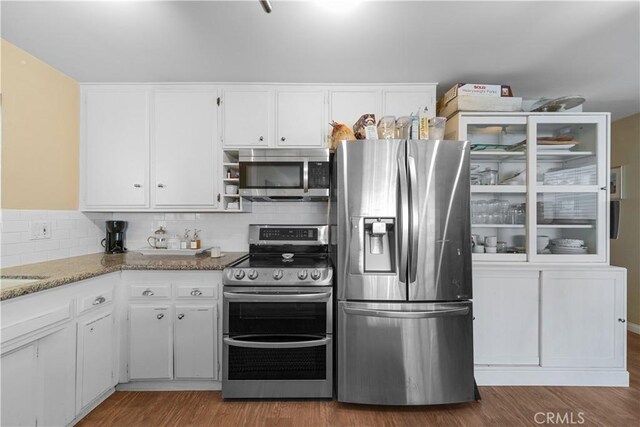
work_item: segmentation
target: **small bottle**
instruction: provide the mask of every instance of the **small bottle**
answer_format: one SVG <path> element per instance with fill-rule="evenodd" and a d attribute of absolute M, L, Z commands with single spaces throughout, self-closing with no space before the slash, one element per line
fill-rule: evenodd
<path fill-rule="evenodd" d="M 185 233 L 180 243 L 180 248 L 183 249 L 188 249 L 190 246 L 190 241 L 189 234 L 190 230 L 186 229 L 185 228 Z"/>
<path fill-rule="evenodd" d="M 229 179 L 231 178 L 231 171 L 229 168 L 227 171 L 226 178 Z"/>
<path fill-rule="evenodd" d="M 201 247 L 201 242 L 199 237 L 198 234 L 201 230 L 194 229 L 194 233 L 193 238 L 191 241 L 190 246 L 191 249 L 200 249 Z"/>

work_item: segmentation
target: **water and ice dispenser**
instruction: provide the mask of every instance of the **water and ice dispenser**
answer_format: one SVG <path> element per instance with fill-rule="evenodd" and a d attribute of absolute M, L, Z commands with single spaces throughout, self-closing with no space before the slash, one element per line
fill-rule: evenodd
<path fill-rule="evenodd" d="M 395 239 L 394 235 L 395 229 L 395 219 L 391 218 L 363 218 L 363 229 L 362 229 L 364 244 L 364 273 L 376 273 L 395 272 Z"/>

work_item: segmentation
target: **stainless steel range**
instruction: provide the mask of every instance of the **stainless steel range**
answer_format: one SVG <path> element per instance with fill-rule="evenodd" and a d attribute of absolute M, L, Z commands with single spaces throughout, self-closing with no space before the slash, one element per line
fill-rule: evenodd
<path fill-rule="evenodd" d="M 249 232 L 250 255 L 225 269 L 223 275 L 224 320 L 223 325 L 223 398 L 331 398 L 333 393 L 333 271 L 328 254 L 328 227 L 324 225 L 251 225 Z"/>

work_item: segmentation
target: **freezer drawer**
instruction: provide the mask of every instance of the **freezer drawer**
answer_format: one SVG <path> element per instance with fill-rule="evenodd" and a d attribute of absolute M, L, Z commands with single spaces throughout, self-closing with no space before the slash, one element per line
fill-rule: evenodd
<path fill-rule="evenodd" d="M 368 404 L 412 405 L 441 404 L 470 401 L 474 400 L 473 348 L 472 333 L 472 302 L 436 303 L 366 303 L 340 301 L 338 305 L 338 401 Z"/>

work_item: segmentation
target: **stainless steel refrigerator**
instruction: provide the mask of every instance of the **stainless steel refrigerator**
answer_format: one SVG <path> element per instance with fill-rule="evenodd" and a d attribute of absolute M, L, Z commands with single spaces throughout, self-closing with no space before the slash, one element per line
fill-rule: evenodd
<path fill-rule="evenodd" d="M 360 140 L 341 142 L 335 155 L 332 201 L 332 217 L 337 294 L 338 376 L 338 401 L 355 403 L 402 405 L 442 404 L 475 400 L 473 363 L 471 259 L 469 204 L 469 143 L 461 141 Z"/>

